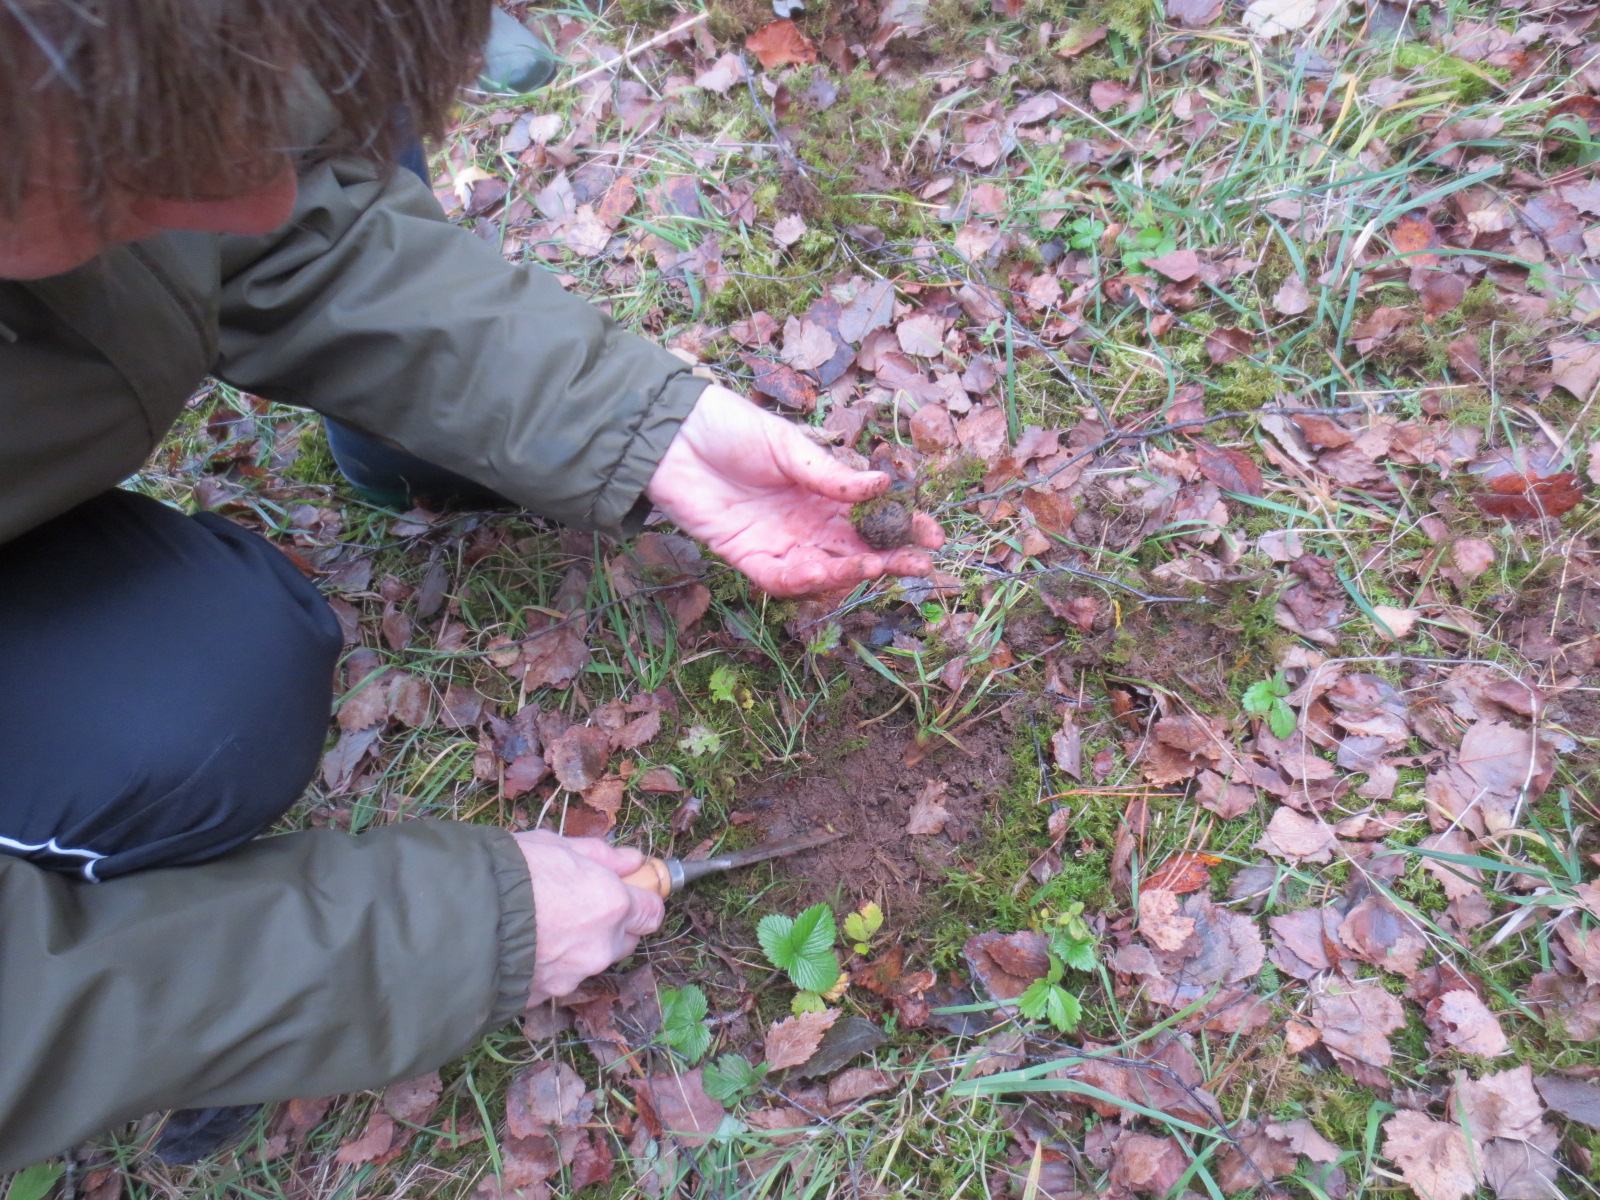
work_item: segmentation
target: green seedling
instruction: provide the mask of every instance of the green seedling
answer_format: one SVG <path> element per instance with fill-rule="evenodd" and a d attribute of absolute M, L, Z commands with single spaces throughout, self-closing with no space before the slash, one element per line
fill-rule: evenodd
<path fill-rule="evenodd" d="M 841 966 L 833 948 L 837 935 L 834 915 L 826 904 L 818 904 L 807 909 L 794 918 L 781 914 L 771 914 L 761 919 L 757 929 L 758 939 L 769 962 L 786 973 L 799 991 L 791 1006 L 795 1012 L 820 1011 L 824 1008 L 823 994 L 837 988 L 841 975 Z"/>
<path fill-rule="evenodd" d="M 751 689 L 740 683 L 738 673 L 731 667 L 725 664 L 716 668 L 710 677 L 708 685 L 711 696 L 718 701 L 736 705 L 745 709 L 752 708 L 756 700 Z"/>
<path fill-rule="evenodd" d="M 1118 239 L 1125 270 L 1139 272 L 1148 270 L 1144 264 L 1143 259 L 1158 257 L 1175 252 L 1178 248 L 1176 240 L 1157 224 L 1123 232 Z"/>
<path fill-rule="evenodd" d="M 763 1085 L 767 1071 L 765 1063 L 755 1067 L 740 1054 L 731 1053 L 722 1055 L 703 1069 L 702 1086 L 708 1096 L 728 1106 L 736 1104 Z"/>
<path fill-rule="evenodd" d="M 702 990 L 693 984 L 679 989 L 661 989 L 659 997 L 663 1022 L 656 1040 L 679 1052 L 691 1066 L 702 1058 L 710 1047 L 711 1031 L 703 1022 L 708 1012 L 708 1002 Z"/>
<path fill-rule="evenodd" d="M 42 1200 L 52 1189 L 65 1170 L 62 1164 L 45 1163 L 24 1168 L 14 1175 L 5 1194 L 5 1200 Z"/>
<path fill-rule="evenodd" d="M 1292 690 L 1283 672 L 1279 671 L 1269 680 L 1262 680 L 1253 684 L 1245 691 L 1241 702 L 1243 710 L 1249 714 L 1264 717 L 1272 734 L 1279 739 L 1286 739 L 1293 735 L 1296 727 L 1296 717 L 1294 711 L 1284 700 Z"/>
<path fill-rule="evenodd" d="M 1080 971 L 1093 971 L 1096 966 L 1096 953 L 1097 939 L 1082 916 L 1085 907 L 1082 902 L 1073 902 L 1060 913 L 1052 915 L 1047 910 L 1040 916 L 1050 922 L 1044 930 L 1053 952 L 1068 966 Z"/>
<path fill-rule="evenodd" d="M 1083 252 L 1091 252 L 1097 248 L 1106 228 L 1105 223 L 1092 217 L 1082 216 L 1062 226 L 1062 233 L 1067 244 L 1070 248 Z"/>
<path fill-rule="evenodd" d="M 1069 1033 L 1075 1029 L 1082 1016 L 1082 1006 L 1077 998 L 1059 985 L 1065 969 L 1064 961 L 1052 951 L 1050 955 L 1050 966 L 1046 976 L 1033 982 L 1017 1000 L 1018 1010 L 1029 1020 L 1046 1020 L 1060 1032 Z"/>
<path fill-rule="evenodd" d="M 844 923 L 845 936 L 852 940 L 855 953 L 864 956 L 870 952 L 872 938 L 882 926 L 883 916 L 881 909 L 875 902 L 868 901 L 862 905 L 859 911 L 846 916 Z"/>

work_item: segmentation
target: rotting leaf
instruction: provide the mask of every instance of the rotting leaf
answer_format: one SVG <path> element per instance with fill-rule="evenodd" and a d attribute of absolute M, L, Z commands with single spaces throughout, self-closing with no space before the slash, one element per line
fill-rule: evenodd
<path fill-rule="evenodd" d="M 914 835 L 929 835 L 941 832 L 950 815 L 942 802 L 948 792 L 949 784 L 942 780 L 932 779 L 926 781 L 913 801 L 907 826 L 907 833 Z"/>

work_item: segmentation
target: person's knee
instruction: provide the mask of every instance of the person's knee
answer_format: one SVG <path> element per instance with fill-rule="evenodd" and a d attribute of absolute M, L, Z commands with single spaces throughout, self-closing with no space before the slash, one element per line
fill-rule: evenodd
<path fill-rule="evenodd" d="M 151 866 L 184 864 L 214 857 L 261 833 L 304 793 L 320 757 L 331 706 L 332 674 L 341 643 L 338 623 L 316 588 L 271 544 L 218 517 L 189 518 L 137 499 L 114 503 L 54 531 L 60 545 L 25 547 L 6 564 L 16 568 L 0 595 L 11 631 L 0 631 L 0 685 L 31 693 L 37 702 L 0 728 L 0 847 L 48 865 L 102 879 Z"/>

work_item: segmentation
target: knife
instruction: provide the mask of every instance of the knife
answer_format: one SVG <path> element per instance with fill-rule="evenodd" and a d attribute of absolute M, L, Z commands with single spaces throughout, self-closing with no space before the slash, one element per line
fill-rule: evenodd
<path fill-rule="evenodd" d="M 688 861 L 675 857 L 647 859 L 643 866 L 623 878 L 623 883 L 654 892 L 664 899 L 682 890 L 687 884 L 707 875 L 731 870 L 825 845 L 844 836 L 839 831 L 806 836 L 698 860 Z"/>

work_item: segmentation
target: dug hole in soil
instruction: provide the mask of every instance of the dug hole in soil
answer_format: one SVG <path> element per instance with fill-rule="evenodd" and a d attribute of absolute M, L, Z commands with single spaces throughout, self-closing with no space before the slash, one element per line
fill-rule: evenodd
<path fill-rule="evenodd" d="M 836 842 L 771 862 L 777 885 L 770 898 L 787 908 L 826 902 L 843 911 L 871 899 L 905 926 L 924 912 L 952 866 L 965 859 L 982 839 L 985 811 L 995 807 L 1014 770 L 1010 751 L 1016 717 L 1009 708 L 955 735 L 967 754 L 944 740 L 911 768 L 905 762 L 915 745 L 915 725 L 883 722 L 860 728 L 859 704 L 851 697 L 837 723 L 813 736 L 810 748 L 818 764 L 793 778 L 748 789 L 733 816 L 734 823 L 758 828 L 757 844 L 827 831 L 844 834 Z M 916 798 L 932 781 L 946 785 L 938 801 L 947 814 L 939 833 L 911 834 L 907 828 Z"/>

